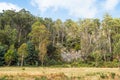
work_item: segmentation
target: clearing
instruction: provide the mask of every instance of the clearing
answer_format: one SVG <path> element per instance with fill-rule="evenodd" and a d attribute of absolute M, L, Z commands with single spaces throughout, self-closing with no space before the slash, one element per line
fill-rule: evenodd
<path fill-rule="evenodd" d="M 26 79 L 35 80 L 49 80 L 47 79 L 52 80 L 87 80 L 87 79 L 91 80 L 95 79 L 93 80 L 99 80 L 97 79 L 102 80 L 102 79 L 106 80 L 108 79 L 110 80 L 114 79 L 115 80 L 120 80 L 120 70 L 117 68 L 86 68 L 88 67 L 84 68 L 86 67 L 82 68 L 57 68 L 41 67 L 0 67 L 0 80 L 5 79 L 3 80 L 12 79 L 17 80 L 15 79 L 22 80 L 28 80 Z M 41 79 L 44 78 L 46 79 Z M 57 75 L 57 79 L 56 77 Z"/>

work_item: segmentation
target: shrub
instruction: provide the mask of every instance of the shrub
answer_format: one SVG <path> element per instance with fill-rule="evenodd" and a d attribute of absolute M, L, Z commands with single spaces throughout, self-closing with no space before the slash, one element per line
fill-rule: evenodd
<path fill-rule="evenodd" d="M 35 76 L 35 80 L 40 80 L 40 78 L 36 77 Z"/>
<path fill-rule="evenodd" d="M 22 68 L 22 70 L 25 70 L 25 68 Z"/>
<path fill-rule="evenodd" d="M 114 79 L 116 74 L 115 73 L 111 73 L 111 78 Z"/>
<path fill-rule="evenodd" d="M 78 62 L 74 62 L 70 65 L 73 67 L 75 67 L 79 66 L 79 63 Z"/>
<path fill-rule="evenodd" d="M 47 80 L 47 77 L 46 76 L 42 76 L 39 80 Z"/>
<path fill-rule="evenodd" d="M 110 68 L 114 67 L 118 67 L 119 63 L 115 61 L 114 63 L 114 61 L 112 62 L 108 61 L 110 62 L 104 62 L 103 66 L 106 67 L 112 67 Z"/>
<path fill-rule="evenodd" d="M 53 65 L 57 64 L 57 61 L 53 59 L 48 61 L 48 65 Z"/>
<path fill-rule="evenodd" d="M 7 80 L 7 76 L 4 76 L 0 78 L 0 80 Z"/>
<path fill-rule="evenodd" d="M 100 78 L 104 79 L 108 77 L 106 74 L 102 73 L 100 73 Z"/>

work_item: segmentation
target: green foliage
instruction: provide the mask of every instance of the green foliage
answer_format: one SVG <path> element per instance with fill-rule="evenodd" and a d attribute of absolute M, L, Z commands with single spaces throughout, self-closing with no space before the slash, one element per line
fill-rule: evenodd
<path fill-rule="evenodd" d="M 35 77 L 35 80 L 40 80 L 40 78 L 39 77 Z"/>
<path fill-rule="evenodd" d="M 0 80 L 7 80 L 7 76 L 2 76 L 4 77 L 0 77 Z"/>
<path fill-rule="evenodd" d="M 27 50 L 28 54 L 25 60 L 27 65 L 34 65 L 38 66 L 38 61 L 39 61 L 38 57 L 38 53 L 35 49 L 35 47 L 31 42 L 27 42 Z"/>
<path fill-rule="evenodd" d="M 3 66 L 5 63 L 4 56 L 5 54 L 7 49 L 6 46 L 1 44 L 1 41 L 0 43 L 0 66 Z"/>
<path fill-rule="evenodd" d="M 47 77 L 45 76 L 43 76 L 39 79 L 42 80 L 47 80 Z"/>
<path fill-rule="evenodd" d="M 100 51 L 96 51 L 91 54 L 91 55 L 94 59 L 96 63 L 95 64 L 96 68 L 98 65 L 100 60 L 101 61 L 102 60 L 102 56 L 100 55 L 102 55 Z"/>
<path fill-rule="evenodd" d="M 17 56 L 16 51 L 15 53 L 14 45 L 11 45 L 8 51 L 7 50 L 7 54 L 6 52 L 4 56 L 5 60 L 5 61 L 8 65 L 9 66 L 13 60 L 14 62 Z"/>
<path fill-rule="evenodd" d="M 118 67 L 119 66 L 119 62 L 117 61 L 118 62 L 114 61 L 111 62 L 109 61 L 105 62 L 104 61 L 102 66 L 105 67 L 111 67 L 109 68 Z"/>
<path fill-rule="evenodd" d="M 39 60 L 41 61 L 42 65 L 43 66 L 45 59 L 45 57 L 47 53 L 47 47 L 49 43 L 49 41 L 45 39 L 44 39 L 39 46 Z"/>
<path fill-rule="evenodd" d="M 46 65 L 49 65 L 47 66 L 52 65 L 56 65 L 60 63 L 54 59 L 50 59 L 52 60 L 48 60 L 46 61 Z"/>
<path fill-rule="evenodd" d="M 23 70 L 25 70 L 24 66 L 22 69 Z"/>
<path fill-rule="evenodd" d="M 11 28 L 10 25 L 5 25 L 4 29 L 2 30 L 0 30 L 0 42 L 3 44 L 9 45 L 9 46 L 15 43 L 16 37 L 16 33 L 17 33 L 16 29 Z"/>
<path fill-rule="evenodd" d="M 24 65 L 38 65 L 41 63 L 47 65 L 58 65 L 62 63 L 61 58 L 62 49 L 65 48 L 66 50 L 62 52 L 65 53 L 73 53 L 68 51 L 74 49 L 76 53 L 78 51 L 79 51 L 80 59 L 84 62 L 81 62 L 78 60 L 71 62 L 70 66 L 86 66 L 107 67 L 114 67 L 118 66 L 118 60 L 119 62 L 120 60 L 120 19 L 118 18 L 114 18 L 108 14 L 105 14 L 102 21 L 98 19 L 92 19 L 94 18 L 88 19 L 82 19 L 77 22 L 74 21 L 70 19 L 68 19 L 64 22 L 59 19 L 58 19 L 54 21 L 50 18 L 45 18 L 34 16 L 28 11 L 24 10 L 26 9 L 21 9 L 21 10 L 17 12 L 13 10 L 5 10 L 1 13 L 0 14 L 0 65 L 5 65 L 5 62 L 11 65 L 15 65 L 21 63 L 21 67 L 24 63 Z M 10 46 L 14 44 L 14 49 Z"/>
<path fill-rule="evenodd" d="M 43 24 L 42 26 L 40 22 L 35 22 L 32 26 L 32 30 L 29 35 L 31 38 L 31 40 L 35 45 L 38 50 L 39 45 L 42 40 L 50 38 L 49 37 L 49 32 L 45 26 Z"/>
<path fill-rule="evenodd" d="M 17 32 L 16 29 L 11 28 L 10 25 L 6 25 L 4 31 L 7 36 L 8 36 L 9 40 L 9 44 L 11 45 L 15 43 L 17 37 L 15 36 L 17 36 Z"/>
<path fill-rule="evenodd" d="M 74 45 L 74 49 L 77 51 L 81 49 L 80 43 L 79 45 L 78 43 Z"/>
<path fill-rule="evenodd" d="M 100 74 L 100 78 L 104 79 L 108 78 L 107 74 L 101 73 Z"/>
<path fill-rule="evenodd" d="M 43 66 L 44 60 L 44 58 L 47 52 L 47 47 L 49 43 L 49 36 L 50 34 L 47 28 L 39 22 L 35 22 L 32 26 L 32 30 L 30 34 L 28 35 L 31 37 L 31 41 L 34 43 L 35 47 L 35 49 L 39 51 L 38 57 L 39 55 L 39 59 L 41 62 Z"/>
<path fill-rule="evenodd" d="M 23 66 L 24 62 L 24 60 L 27 56 L 28 54 L 27 49 L 27 45 L 28 44 L 24 43 L 18 48 L 18 53 L 19 61 L 21 62 L 21 66 Z"/>
<path fill-rule="evenodd" d="M 120 55 L 120 41 L 116 43 L 114 47 L 114 55 L 115 53 L 118 57 L 119 59 Z"/>
<path fill-rule="evenodd" d="M 116 75 L 115 73 L 111 73 L 111 78 L 114 79 Z"/>
<path fill-rule="evenodd" d="M 56 46 L 53 46 L 51 42 L 47 47 L 48 51 L 47 49 L 47 55 L 50 60 L 54 59 L 55 60 L 57 61 L 60 60 L 60 48 Z"/>

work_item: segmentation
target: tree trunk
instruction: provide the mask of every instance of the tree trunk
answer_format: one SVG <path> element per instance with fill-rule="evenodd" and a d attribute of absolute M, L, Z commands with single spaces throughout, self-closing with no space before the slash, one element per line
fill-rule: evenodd
<path fill-rule="evenodd" d="M 62 31 L 62 36 L 61 43 L 63 44 L 64 37 L 64 33 Z"/>
<path fill-rule="evenodd" d="M 12 61 L 9 61 L 8 66 L 10 66 L 11 62 Z"/>
<path fill-rule="evenodd" d="M 57 43 L 59 43 L 59 37 L 60 35 L 58 30 L 57 35 Z"/>
<path fill-rule="evenodd" d="M 108 38 L 109 42 L 109 52 L 112 53 L 111 43 L 111 39 L 110 30 L 109 32 Z"/>
<path fill-rule="evenodd" d="M 43 67 L 44 62 L 43 58 L 41 62 L 42 64 Z"/>
<path fill-rule="evenodd" d="M 105 62 L 107 61 L 106 57 L 106 53 L 104 53 L 104 56 L 103 54 Z"/>
<path fill-rule="evenodd" d="M 20 29 L 18 37 L 18 44 L 20 47 L 21 37 L 21 33 L 22 29 Z"/>
<path fill-rule="evenodd" d="M 53 41 L 52 42 L 54 47 L 55 43 L 55 37 L 53 35 Z"/>
<path fill-rule="evenodd" d="M 21 68 L 23 66 L 24 60 L 24 56 L 22 56 L 21 63 Z"/>
<path fill-rule="evenodd" d="M 98 67 L 98 60 L 95 61 L 95 66 Z"/>
<path fill-rule="evenodd" d="M 120 55 L 118 58 L 119 62 L 118 67 L 120 70 Z"/>

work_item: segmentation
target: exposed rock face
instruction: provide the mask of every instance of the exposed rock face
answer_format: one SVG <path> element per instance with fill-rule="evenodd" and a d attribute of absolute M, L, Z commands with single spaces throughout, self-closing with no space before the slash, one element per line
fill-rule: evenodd
<path fill-rule="evenodd" d="M 70 62 L 74 60 L 81 59 L 82 59 L 80 52 L 81 53 L 80 49 L 79 51 L 65 51 L 61 53 L 61 57 L 63 61 L 68 62 Z"/>

